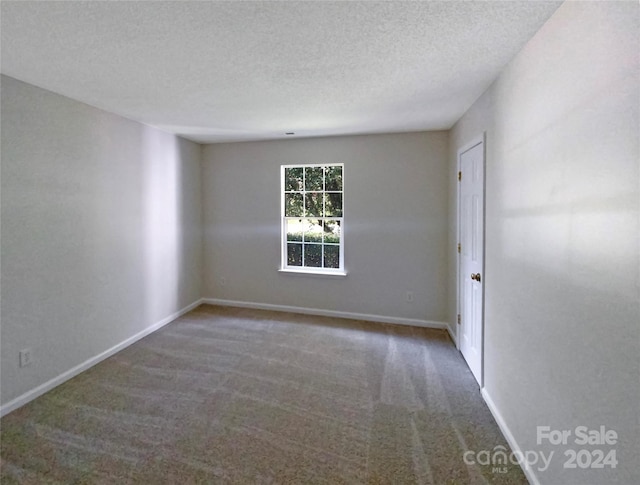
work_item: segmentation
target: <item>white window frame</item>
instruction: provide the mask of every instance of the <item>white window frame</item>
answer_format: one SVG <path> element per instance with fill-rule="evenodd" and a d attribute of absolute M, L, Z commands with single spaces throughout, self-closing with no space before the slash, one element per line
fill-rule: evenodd
<path fill-rule="evenodd" d="M 346 272 L 344 264 L 344 236 L 345 232 L 344 227 L 345 201 L 345 172 L 343 163 L 327 163 L 317 164 L 293 164 L 281 165 L 281 187 L 280 191 L 281 207 L 281 264 L 279 272 L 310 274 L 346 276 Z M 289 168 L 332 167 L 338 166 L 342 168 L 342 217 L 308 217 L 304 216 L 288 217 L 285 216 L 285 194 L 290 193 L 285 190 L 285 171 Z M 331 221 L 332 220 L 339 221 L 340 225 L 339 260 L 339 268 L 331 268 L 303 266 L 289 266 L 287 255 L 287 243 L 286 222 L 288 219 L 292 220 L 319 219 Z M 303 208 L 306 203 L 305 190 L 303 190 Z M 305 181 L 305 176 L 306 170 L 303 170 L 303 188 Z M 302 256 L 304 265 L 304 243 L 300 242 L 303 246 Z M 324 179 L 322 193 L 331 193 L 331 191 L 325 192 Z M 324 265 L 324 249 L 322 265 Z M 327 244 L 323 242 L 322 245 Z"/>

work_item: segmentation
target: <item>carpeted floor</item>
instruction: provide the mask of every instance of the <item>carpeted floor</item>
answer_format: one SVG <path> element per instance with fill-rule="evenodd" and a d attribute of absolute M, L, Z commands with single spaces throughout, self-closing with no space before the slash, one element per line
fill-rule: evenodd
<path fill-rule="evenodd" d="M 494 484 L 528 483 L 518 466 L 509 465 L 503 474 L 488 466 L 468 466 L 462 461 L 465 450 L 492 450 L 499 445 L 509 448 L 481 397 L 472 375 L 444 331 L 311 316 L 203 305 L 157 332 L 1 419 L 1 483 L 185 484 L 196 483 L 274 484 L 278 483 L 465 484 L 485 483 Z"/>

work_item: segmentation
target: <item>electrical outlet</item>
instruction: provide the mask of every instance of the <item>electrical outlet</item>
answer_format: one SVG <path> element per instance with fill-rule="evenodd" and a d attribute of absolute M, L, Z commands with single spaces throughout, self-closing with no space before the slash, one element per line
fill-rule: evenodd
<path fill-rule="evenodd" d="M 220 277 L 219 282 L 220 280 L 220 285 L 221 287 L 225 287 L 227 283 L 227 281 L 225 277 Z"/>
<path fill-rule="evenodd" d="M 414 293 L 411 291 L 407 291 L 406 294 L 406 302 L 408 302 L 410 303 L 414 301 Z"/>
<path fill-rule="evenodd" d="M 24 367 L 29 366 L 32 362 L 32 352 L 30 348 L 26 348 L 28 349 L 24 349 L 19 352 L 19 363 L 20 367 Z"/>

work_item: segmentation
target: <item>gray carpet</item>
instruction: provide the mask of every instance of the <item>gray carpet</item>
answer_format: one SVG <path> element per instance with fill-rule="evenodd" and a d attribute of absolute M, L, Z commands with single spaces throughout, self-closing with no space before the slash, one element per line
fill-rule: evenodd
<path fill-rule="evenodd" d="M 0 480 L 4 483 L 102 483 L 107 484 L 218 483 L 274 484 L 278 483 L 467 484 L 483 483 L 496 484 L 528 483 L 518 466 L 509 465 L 506 473 L 498 473 L 489 466 L 468 466 L 462 461 L 465 450 L 490 450 L 506 443 L 480 395 L 472 375 L 444 331 L 310 316 L 204 305 L 2 419 Z"/>

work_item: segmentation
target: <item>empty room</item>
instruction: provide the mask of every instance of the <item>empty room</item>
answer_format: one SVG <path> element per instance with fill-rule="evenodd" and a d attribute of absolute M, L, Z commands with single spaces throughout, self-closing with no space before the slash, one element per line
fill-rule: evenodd
<path fill-rule="evenodd" d="M 637 1 L 4 1 L 0 2 L 0 282 L 0 482 L 10 484 L 139 484 L 208 483 L 268 484 L 492 484 L 591 485 L 640 483 L 640 7 Z"/>

